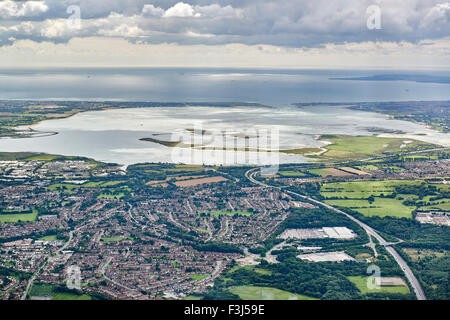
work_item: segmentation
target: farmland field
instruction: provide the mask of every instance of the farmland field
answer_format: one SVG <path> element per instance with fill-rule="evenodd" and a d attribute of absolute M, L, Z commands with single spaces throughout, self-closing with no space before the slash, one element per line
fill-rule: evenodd
<path fill-rule="evenodd" d="M 364 294 L 369 293 L 390 293 L 407 294 L 410 292 L 408 287 L 406 286 L 380 286 L 380 288 L 369 289 L 367 286 L 367 281 L 368 277 L 362 276 L 350 276 L 346 278 L 348 278 L 360 291 L 360 292 Z"/>
<path fill-rule="evenodd" d="M 407 194 L 396 193 L 396 188 L 408 186 L 423 186 L 424 180 L 378 180 L 376 181 L 360 181 L 348 182 L 326 183 L 322 185 L 320 192 L 327 203 L 334 205 L 352 209 L 366 216 L 376 216 L 383 217 L 387 216 L 411 218 L 412 211 L 416 209 L 421 211 L 436 210 L 450 210 L 450 201 L 446 198 L 432 201 L 434 196 L 426 196 L 420 199 L 418 195 L 409 193 Z M 443 184 L 428 185 L 436 187 L 437 191 L 442 193 L 448 191 L 448 186 Z M 372 203 L 368 202 L 372 196 Z M 406 203 L 407 200 L 412 201 L 412 203 Z M 427 188 L 425 183 L 422 188 Z"/>
<path fill-rule="evenodd" d="M 282 176 L 286 176 L 299 177 L 305 176 L 306 175 L 302 172 L 296 171 L 279 171 L 278 174 Z"/>
<path fill-rule="evenodd" d="M 174 184 L 179 187 L 187 187 L 199 185 L 204 184 L 220 182 L 229 180 L 221 176 L 214 176 L 216 177 L 200 178 L 201 179 L 184 180 L 175 182 Z"/>
<path fill-rule="evenodd" d="M 371 204 L 366 200 L 327 200 L 325 201 L 331 205 L 344 207 L 352 209 L 366 216 L 376 216 L 383 217 L 387 216 L 411 218 L 413 214 L 411 214 L 415 207 L 405 206 L 401 201 L 396 199 L 382 198 L 375 198 L 373 203 Z"/>
<path fill-rule="evenodd" d="M 418 185 L 422 182 L 418 180 L 381 180 L 377 181 L 366 181 L 346 182 L 328 183 L 323 185 L 321 189 L 321 195 L 325 197 L 342 198 L 346 197 L 351 199 L 366 198 L 370 196 L 391 195 L 395 190 L 395 186 L 404 185 Z"/>
<path fill-rule="evenodd" d="M 274 288 L 268 287 L 246 286 L 238 286 L 230 289 L 230 292 L 234 293 L 244 300 L 316 300 L 316 299 L 304 295 L 296 294 L 286 291 Z"/>

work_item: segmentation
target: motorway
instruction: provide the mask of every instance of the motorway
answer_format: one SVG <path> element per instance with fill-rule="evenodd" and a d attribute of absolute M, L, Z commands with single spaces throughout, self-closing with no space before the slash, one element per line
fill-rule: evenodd
<path fill-rule="evenodd" d="M 327 208 L 336 212 L 344 215 L 356 223 L 365 230 L 369 237 L 371 236 L 377 240 L 379 244 L 385 247 L 387 251 L 391 254 L 402 270 L 411 285 L 418 300 L 426 300 L 425 294 L 418 280 L 413 273 L 405 261 L 401 257 L 393 247 L 372 228 L 356 218 L 349 214 L 331 206 L 325 203 L 295 192 L 288 190 L 283 190 L 283 192 L 291 194 L 297 196 L 314 203 Z M 260 185 L 269 188 L 282 189 L 281 187 L 273 186 L 264 183 L 255 179 L 255 174 L 256 176 L 258 168 L 254 168 L 249 170 L 245 174 L 246 178 L 249 179 L 252 183 Z"/>

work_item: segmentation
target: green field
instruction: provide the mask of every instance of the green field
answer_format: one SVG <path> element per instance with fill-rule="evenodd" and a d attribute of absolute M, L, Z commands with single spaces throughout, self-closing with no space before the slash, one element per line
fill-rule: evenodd
<path fill-rule="evenodd" d="M 184 300 L 201 300 L 202 298 L 202 296 L 199 296 L 189 295 L 185 297 L 184 296 Z"/>
<path fill-rule="evenodd" d="M 105 182 L 102 184 L 100 185 L 103 187 L 116 186 L 114 185 L 120 184 L 125 182 L 127 181 L 122 180 L 118 180 L 120 181 L 109 181 Z"/>
<path fill-rule="evenodd" d="M 82 187 L 105 187 L 114 186 L 125 182 L 127 181 L 121 180 L 117 181 L 94 181 L 88 182 L 83 184 Z"/>
<path fill-rule="evenodd" d="M 33 209 L 32 213 L 22 214 L 0 214 L 0 223 L 16 223 L 20 221 L 23 222 L 32 222 L 36 220 L 38 213 L 38 211 Z"/>
<path fill-rule="evenodd" d="M 381 180 L 377 181 L 361 181 L 347 182 L 327 183 L 323 184 L 320 190 L 321 195 L 326 199 L 325 202 L 334 205 L 352 209 L 366 216 L 376 216 L 383 217 L 387 216 L 411 218 L 413 209 L 417 209 L 422 211 L 433 210 L 450 210 L 450 202 L 447 198 L 431 201 L 435 195 L 427 196 L 420 200 L 417 194 L 398 194 L 393 198 L 385 198 L 396 192 L 395 187 L 406 186 L 421 186 L 424 180 Z M 439 184 L 433 184 L 440 193 L 448 192 L 449 185 Z M 417 201 L 421 207 L 416 207 L 414 204 L 408 205 L 402 203 L 407 200 Z M 368 198 L 374 196 L 373 202 L 369 203 Z"/>
<path fill-rule="evenodd" d="M 47 284 L 37 284 L 33 285 L 30 291 L 30 296 L 51 296 L 53 292 L 53 285 Z"/>
<path fill-rule="evenodd" d="M 47 236 L 39 238 L 39 240 L 44 241 L 52 241 L 57 240 L 57 236 L 55 235 L 50 235 L 48 236 Z"/>
<path fill-rule="evenodd" d="M 237 295 L 244 300 L 316 300 L 316 299 L 304 295 L 296 294 L 286 291 L 274 288 L 268 287 L 246 286 L 237 286 L 228 290 Z"/>
<path fill-rule="evenodd" d="M 232 273 L 239 269 L 250 270 L 263 275 L 270 275 L 273 273 L 269 270 L 259 268 L 257 268 L 254 266 L 249 265 L 243 266 L 236 265 L 228 271 L 228 273 Z"/>
<path fill-rule="evenodd" d="M 438 158 L 438 156 L 436 155 L 408 155 L 404 157 L 405 159 L 414 160 L 437 160 Z"/>
<path fill-rule="evenodd" d="M 199 274 L 195 275 L 191 275 L 188 277 L 194 280 L 202 280 L 207 278 L 211 275 L 207 274 Z"/>
<path fill-rule="evenodd" d="M 356 199 L 366 198 L 370 196 L 390 195 L 395 191 L 394 187 L 402 185 L 419 185 L 423 181 L 417 180 L 381 180 L 377 181 L 363 181 L 347 182 L 327 183 L 322 185 L 320 192 L 325 198 L 332 197 Z"/>
<path fill-rule="evenodd" d="M 97 187 L 103 183 L 103 181 L 92 181 L 82 184 L 82 187 L 86 187 L 89 188 L 93 187 Z"/>
<path fill-rule="evenodd" d="M 403 217 L 408 218 L 412 218 L 412 211 L 416 208 L 411 206 L 405 206 L 400 200 L 387 198 L 375 198 L 373 203 L 371 204 L 366 200 L 326 200 L 325 202 L 331 205 L 339 206 L 349 208 L 354 210 L 366 216 L 375 216 L 384 217 L 389 216 L 401 218 Z"/>
<path fill-rule="evenodd" d="M 46 161 L 50 161 L 59 158 L 61 158 L 61 156 L 48 154 L 37 154 L 39 155 L 32 156 L 28 158 L 25 159 L 29 161 L 33 160 Z"/>
<path fill-rule="evenodd" d="M 336 135 L 322 135 L 319 140 L 329 141 L 332 144 L 325 146 L 328 151 L 317 157 L 320 159 L 330 160 L 359 159 L 374 156 L 381 156 L 386 153 L 395 153 L 435 147 L 434 145 L 419 141 L 414 141 L 405 145 L 403 138 L 385 138 L 373 136 L 358 136 Z"/>
<path fill-rule="evenodd" d="M 427 206 L 422 207 L 418 208 L 422 211 L 428 211 L 428 210 L 432 211 L 436 211 L 440 210 L 445 211 L 450 211 L 450 200 L 445 198 L 443 202 L 442 200 L 435 203 Z M 442 203 L 438 203 L 441 202 L 442 201 Z"/>
<path fill-rule="evenodd" d="M 406 286 L 380 286 L 379 290 L 375 288 L 370 290 L 367 286 L 367 281 L 368 277 L 362 276 L 350 276 L 346 278 L 348 278 L 360 291 L 360 292 L 364 294 L 369 293 L 390 293 L 407 294 L 410 292 L 408 287 Z"/>
<path fill-rule="evenodd" d="M 373 165 L 365 165 L 361 166 L 356 166 L 357 169 L 364 171 L 368 170 L 369 171 L 374 171 L 380 169 L 377 166 Z"/>
<path fill-rule="evenodd" d="M 312 169 L 308 170 L 311 174 L 324 176 L 331 175 L 330 172 L 327 171 L 322 169 Z"/>
<path fill-rule="evenodd" d="M 306 174 L 302 172 L 296 171 L 279 171 L 278 174 L 282 176 L 284 176 L 299 177 L 306 176 Z"/>
<path fill-rule="evenodd" d="M 80 295 L 73 293 L 62 292 L 58 292 L 54 290 L 54 286 L 50 284 L 36 284 L 34 285 L 33 285 L 30 291 L 30 296 L 43 296 L 52 297 L 52 300 L 92 300 L 91 296 L 85 295 Z"/>
<path fill-rule="evenodd" d="M 106 242 L 119 242 L 125 240 L 133 240 L 133 238 L 131 237 L 104 237 L 106 238 L 101 238 L 101 241 Z"/>
<path fill-rule="evenodd" d="M 253 215 L 253 212 L 245 211 L 241 211 L 237 210 L 239 211 L 218 211 L 204 212 L 200 212 L 199 215 L 206 214 L 204 215 L 217 216 L 223 216 L 221 215 L 233 216 L 237 215 L 242 216 L 249 216 Z"/>
<path fill-rule="evenodd" d="M 53 299 L 51 300 L 70 300 L 74 301 L 79 300 L 92 300 L 92 297 L 89 296 L 84 294 L 83 295 L 79 295 L 68 293 L 53 293 L 52 295 Z"/>
<path fill-rule="evenodd" d="M 80 185 L 67 183 L 56 183 L 49 186 L 49 190 L 62 192 L 67 194 L 71 194 L 75 193 L 75 189 L 82 187 L 83 188 L 106 188 L 120 184 L 126 182 L 122 180 L 118 181 L 90 181 Z M 99 198 L 111 199 L 124 197 L 124 193 L 110 194 L 105 192 L 100 195 Z"/>

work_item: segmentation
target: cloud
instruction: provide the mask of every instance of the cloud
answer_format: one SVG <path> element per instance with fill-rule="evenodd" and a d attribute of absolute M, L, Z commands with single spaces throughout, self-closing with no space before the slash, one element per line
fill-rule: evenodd
<path fill-rule="evenodd" d="M 0 45 L 8 45 L 16 40 L 25 39 L 40 41 L 68 42 L 75 37 L 85 37 L 108 36 L 121 37 L 131 42 L 138 41 L 151 44 L 168 43 L 175 43 L 183 45 L 221 45 L 235 43 L 251 45 L 270 45 L 296 48 L 300 47 L 311 48 L 331 44 L 360 43 L 381 41 L 398 43 L 405 42 L 417 43 L 425 39 L 440 39 L 450 36 L 450 3 L 439 0 L 305 0 L 183 0 L 112 0 L 105 1 L 87 0 L 48 0 L 22 2 L 0 1 Z M 367 7 L 374 4 L 379 6 L 381 11 L 381 30 L 369 30 L 366 26 L 368 15 L 366 11 Z M 66 9 L 71 5 L 78 5 L 81 13 L 81 30 L 70 29 L 63 23 L 70 15 Z M 21 28 L 9 29 L 23 22 L 32 23 L 32 31 Z M 1 31 L 6 27 L 9 31 Z"/>
<path fill-rule="evenodd" d="M 162 8 L 156 7 L 151 4 L 145 4 L 142 10 L 142 14 L 145 16 L 149 16 L 162 17 L 165 12 Z"/>
<path fill-rule="evenodd" d="M 441 69 L 450 65 L 450 38 L 438 40 L 428 40 L 414 44 L 406 42 L 368 42 L 337 44 L 329 44 L 321 47 L 311 48 L 298 48 L 280 47 L 269 45 L 259 45 L 231 44 L 210 46 L 206 45 L 181 45 L 165 43 L 157 44 L 151 44 L 140 42 L 132 43 L 120 37 L 104 37 L 74 37 L 67 43 L 56 44 L 48 41 L 38 42 L 27 40 L 17 40 L 14 44 L 0 47 L 0 66 L 10 67 L 16 64 L 23 67 L 62 66 L 140 66 L 227 67 L 308 68 L 376 68 L 434 68 Z"/>
<path fill-rule="evenodd" d="M 196 12 L 195 12 L 194 8 L 189 4 L 182 2 L 180 2 L 166 10 L 162 16 L 163 18 L 180 17 L 200 17 L 202 13 Z"/>
<path fill-rule="evenodd" d="M 436 29 L 446 28 L 450 27 L 449 25 L 450 19 L 450 2 L 445 2 L 447 3 L 442 3 L 438 4 L 429 10 L 425 17 L 421 21 L 420 28 L 424 29 L 431 28 Z"/>
<path fill-rule="evenodd" d="M 144 31 L 138 27 L 136 26 L 130 26 L 126 24 L 122 24 L 112 29 L 114 30 L 107 29 L 103 29 L 99 30 L 98 34 L 108 36 L 122 37 L 129 38 L 139 37 L 143 35 Z"/>
<path fill-rule="evenodd" d="M 17 17 L 31 17 L 39 15 L 48 11 L 48 6 L 44 2 L 40 1 L 29 1 L 20 3 L 13 1 L 8 0 L 0 2 L 0 17 L 3 19 L 7 19 Z"/>

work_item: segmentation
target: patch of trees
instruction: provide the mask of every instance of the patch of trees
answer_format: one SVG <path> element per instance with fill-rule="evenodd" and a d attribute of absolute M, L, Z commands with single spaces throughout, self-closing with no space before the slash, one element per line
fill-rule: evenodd
<path fill-rule="evenodd" d="M 421 283 L 422 286 L 428 299 L 446 300 L 450 300 L 450 290 L 449 273 L 450 257 L 447 252 L 444 256 L 439 257 L 435 256 L 428 256 L 414 261 L 402 250 L 398 250 L 399 254 L 405 259 L 412 268 L 415 274 Z M 404 243 L 399 247 L 407 247 Z M 413 248 L 417 250 L 417 247 Z"/>
<path fill-rule="evenodd" d="M 19 278 L 21 281 L 27 279 L 31 278 L 31 274 L 24 272 L 12 269 L 7 268 L 2 266 L 0 266 L 0 274 L 3 276 L 7 276 Z"/>
<path fill-rule="evenodd" d="M 375 229 L 384 233 L 401 239 L 405 241 L 407 246 L 408 245 L 414 244 L 414 247 L 423 248 L 438 249 L 440 248 L 449 250 L 450 246 L 450 234 L 448 226 L 441 226 L 429 224 L 422 224 L 415 220 L 407 218 L 382 217 L 366 217 L 359 213 L 352 211 L 351 213 Z"/>
<path fill-rule="evenodd" d="M 193 247 L 195 250 L 200 251 L 218 252 L 227 253 L 238 253 L 243 254 L 243 250 L 237 246 L 232 244 L 227 243 L 211 242 L 205 242 L 207 243 L 198 244 L 194 244 Z"/>

